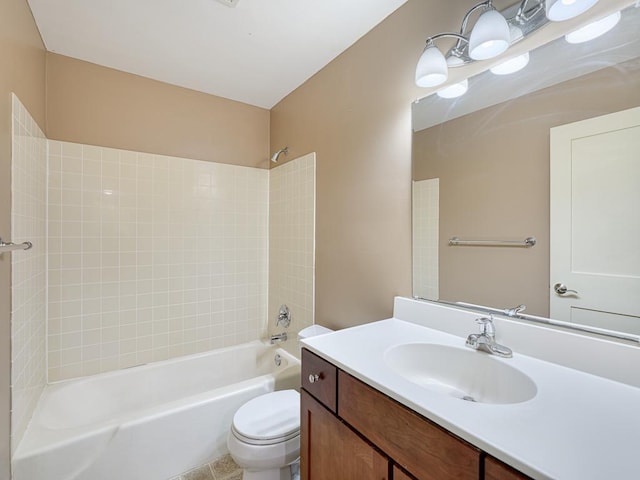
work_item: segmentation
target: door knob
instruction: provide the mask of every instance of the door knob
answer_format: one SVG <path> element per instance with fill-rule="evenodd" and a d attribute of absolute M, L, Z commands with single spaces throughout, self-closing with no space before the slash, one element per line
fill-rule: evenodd
<path fill-rule="evenodd" d="M 564 284 L 560 283 L 556 283 L 553 288 L 554 288 L 555 293 L 559 295 L 563 295 L 568 293 L 572 293 L 577 295 L 578 293 L 577 291 L 569 289 Z"/>

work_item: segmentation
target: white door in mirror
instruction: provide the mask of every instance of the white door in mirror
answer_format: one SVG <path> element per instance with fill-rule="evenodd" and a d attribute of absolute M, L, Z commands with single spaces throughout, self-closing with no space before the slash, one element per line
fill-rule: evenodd
<path fill-rule="evenodd" d="M 638 242 L 640 231 L 640 112 L 639 107 L 558 127 L 551 129 L 550 174 L 551 197 L 550 274 L 550 318 L 608 329 L 640 334 L 640 250 Z"/>

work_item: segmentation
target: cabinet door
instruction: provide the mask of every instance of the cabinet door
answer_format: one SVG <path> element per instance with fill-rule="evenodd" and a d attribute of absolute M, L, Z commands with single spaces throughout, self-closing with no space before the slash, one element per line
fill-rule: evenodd
<path fill-rule="evenodd" d="M 480 473 L 481 451 L 458 438 L 378 391 L 340 370 L 338 376 L 338 415 L 346 422 L 393 459 L 396 463 L 420 480 L 478 480 Z"/>
<path fill-rule="evenodd" d="M 389 461 L 307 393 L 305 390 L 301 390 L 301 480 L 388 480 Z"/>
<path fill-rule="evenodd" d="M 532 480 L 527 476 L 498 460 L 492 457 L 487 455 L 485 459 L 485 471 L 484 480 Z"/>
<path fill-rule="evenodd" d="M 394 465 L 393 470 L 393 480 L 415 480 L 415 479 L 404 472 Z"/>

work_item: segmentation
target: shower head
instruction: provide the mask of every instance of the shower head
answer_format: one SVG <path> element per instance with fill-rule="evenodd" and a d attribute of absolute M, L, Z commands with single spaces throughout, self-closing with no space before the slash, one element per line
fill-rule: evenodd
<path fill-rule="evenodd" d="M 283 153 L 286 155 L 284 156 L 288 155 L 288 147 L 285 147 L 275 152 L 271 158 L 271 162 L 276 163 L 277 163 L 279 156 Z"/>

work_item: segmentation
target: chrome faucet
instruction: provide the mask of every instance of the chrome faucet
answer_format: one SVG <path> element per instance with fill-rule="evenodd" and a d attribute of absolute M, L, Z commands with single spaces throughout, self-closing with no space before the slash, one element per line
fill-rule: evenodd
<path fill-rule="evenodd" d="M 291 321 L 291 314 L 289 309 L 287 305 L 284 304 L 280 306 L 277 318 L 276 319 L 276 326 L 282 325 L 285 328 L 289 328 Z"/>
<path fill-rule="evenodd" d="M 522 312 L 526 310 L 526 305 L 519 305 L 517 306 L 512 308 L 508 308 L 504 309 L 504 314 L 510 317 L 514 317 L 518 315 Z"/>
<path fill-rule="evenodd" d="M 507 358 L 512 357 L 512 350 L 505 346 L 496 343 L 495 338 L 495 328 L 492 318 L 481 317 L 476 320 L 480 328 L 480 334 L 470 334 L 466 340 L 465 345 L 476 350 L 482 350 L 488 353 Z"/>
<path fill-rule="evenodd" d="M 270 343 L 272 344 L 279 343 L 283 342 L 287 340 L 287 334 L 288 333 L 284 332 L 283 333 L 271 335 L 270 339 Z"/>

